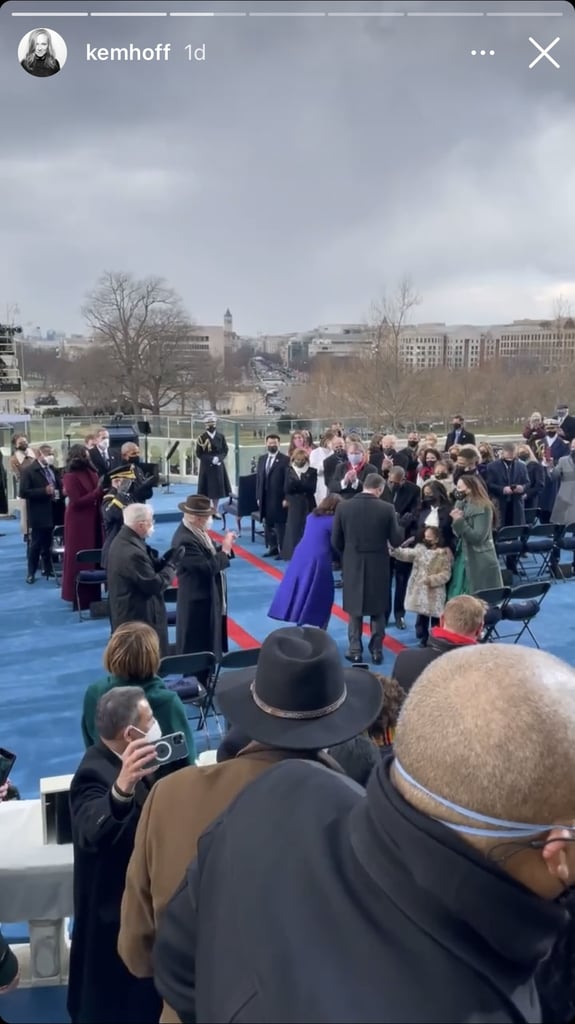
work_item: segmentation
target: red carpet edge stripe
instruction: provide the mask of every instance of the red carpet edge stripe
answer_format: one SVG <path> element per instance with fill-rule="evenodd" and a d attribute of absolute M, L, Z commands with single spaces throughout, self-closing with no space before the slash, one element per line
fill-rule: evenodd
<path fill-rule="evenodd" d="M 227 628 L 228 638 L 243 649 L 257 648 L 262 647 L 260 643 L 233 620 L 227 617 Z"/>
<path fill-rule="evenodd" d="M 234 553 L 238 556 L 242 558 L 254 567 L 263 571 L 276 580 L 280 581 L 284 574 L 274 566 L 269 564 L 263 559 L 255 555 L 239 545 L 234 544 Z M 384 642 L 385 647 L 393 653 L 397 654 L 404 650 L 406 645 L 387 635 L 386 636 Z M 348 622 L 348 615 L 338 605 L 332 604 L 332 615 L 344 622 Z M 368 625 L 364 625 L 363 631 L 366 636 L 370 636 L 370 630 Z M 211 534 L 215 540 L 219 540 L 218 533 Z M 254 641 L 248 645 L 254 647 Z M 249 634 L 243 634 L 247 637 Z"/>

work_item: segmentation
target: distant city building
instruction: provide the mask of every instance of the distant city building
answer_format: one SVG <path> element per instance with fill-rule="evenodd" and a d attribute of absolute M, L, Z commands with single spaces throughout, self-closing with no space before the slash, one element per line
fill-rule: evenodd
<path fill-rule="evenodd" d="M 568 317 L 562 321 L 515 320 L 510 324 L 486 326 L 452 325 L 437 323 L 406 325 L 401 331 L 397 342 L 402 363 L 416 370 L 435 368 L 443 366 L 454 369 L 473 369 L 493 359 L 536 359 L 544 366 L 559 366 L 575 362 L 575 321 Z M 289 343 L 289 363 L 295 363 L 303 359 L 325 356 L 336 357 L 357 357 L 370 355 L 379 343 L 378 332 L 373 326 L 356 324 L 338 324 L 318 327 L 312 332 L 292 337 Z M 396 343 L 393 337 L 390 344 Z"/>

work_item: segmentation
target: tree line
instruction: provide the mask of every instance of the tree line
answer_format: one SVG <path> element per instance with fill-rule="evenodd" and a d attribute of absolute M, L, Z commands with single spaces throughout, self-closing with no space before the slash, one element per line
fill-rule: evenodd
<path fill-rule="evenodd" d="M 242 381 L 242 369 L 254 353 L 246 344 L 222 359 L 191 349 L 189 341 L 202 332 L 186 311 L 179 296 L 160 278 L 135 279 L 131 274 L 122 272 L 105 272 L 81 308 L 91 342 L 86 350 L 72 356 L 62 345 L 59 349 L 26 345 L 21 356 L 21 371 L 25 379 L 36 378 L 47 392 L 56 389 L 68 391 L 86 411 L 103 408 L 130 408 L 136 413 L 158 415 L 169 405 L 183 414 L 194 410 L 194 404 L 204 400 L 213 407 Z"/>

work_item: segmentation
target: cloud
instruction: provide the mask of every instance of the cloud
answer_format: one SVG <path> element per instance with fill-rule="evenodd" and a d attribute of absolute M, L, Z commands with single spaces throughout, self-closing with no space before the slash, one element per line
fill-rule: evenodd
<path fill-rule="evenodd" d="M 550 65 L 527 69 L 534 52 L 528 36 L 550 42 L 557 23 L 554 19 L 397 18 L 61 19 L 56 27 L 66 39 L 70 58 L 61 74 L 44 82 L 27 76 L 13 59 L 18 41 L 30 23 L 0 10 L 0 77 L 5 145 L 0 155 L 3 236 L 9 251 L 0 301 L 19 302 L 23 320 L 68 330 L 82 330 L 80 308 L 84 294 L 107 267 L 164 276 L 181 294 L 191 314 L 204 323 L 218 321 L 229 304 L 239 332 L 301 330 L 320 323 L 362 319 L 374 299 L 408 273 L 422 297 L 418 318 L 483 323 L 551 313 L 545 304 L 569 285 L 575 216 L 568 180 L 574 161 L 574 91 L 568 75 Z M 168 65 L 85 64 L 85 46 L 151 45 L 164 40 L 174 44 Z M 573 18 L 561 18 L 560 61 L 574 41 Z M 206 65 L 186 61 L 184 45 L 207 42 Z M 172 9 L 174 3 L 143 1 L 142 10 Z M 473 48 L 495 48 L 495 58 L 470 57 Z M 400 3 L 396 10 L 425 11 L 430 5 Z M 364 10 L 382 10 L 381 3 L 366 3 Z M 229 3 L 227 9 L 244 10 L 244 3 Z"/>

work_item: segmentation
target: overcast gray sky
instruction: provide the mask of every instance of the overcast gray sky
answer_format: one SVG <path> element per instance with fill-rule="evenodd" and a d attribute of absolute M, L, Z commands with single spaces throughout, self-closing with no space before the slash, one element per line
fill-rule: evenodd
<path fill-rule="evenodd" d="M 81 301 L 104 269 L 165 276 L 198 322 L 218 323 L 229 305 L 238 333 L 299 331 L 324 323 L 362 320 L 382 291 L 409 275 L 422 299 L 415 319 L 478 323 L 551 315 L 554 294 L 575 296 L 573 171 L 575 164 L 575 14 L 567 2 L 460 3 L 464 11 L 565 11 L 564 17 L 104 18 L 12 18 L 10 11 L 264 11 L 268 10 L 457 11 L 457 3 L 354 2 L 310 3 L 214 3 L 141 2 L 91 3 L 25 0 L 0 9 L 0 189 L 1 233 L 0 320 L 7 302 L 19 304 L 22 322 L 67 331 L 82 331 Z M 24 33 L 41 26 L 58 31 L 68 44 L 68 59 L 61 73 L 49 79 L 33 79 L 18 66 L 17 46 Z M 127 46 L 172 42 L 168 63 L 87 63 L 86 46 Z M 561 36 L 551 53 L 561 65 L 559 71 L 544 56 L 531 71 L 527 65 L 538 55 L 529 35 L 545 47 Z M 206 63 L 188 62 L 185 44 L 206 45 Z M 471 56 L 471 49 L 495 49 L 495 56 Z"/>

